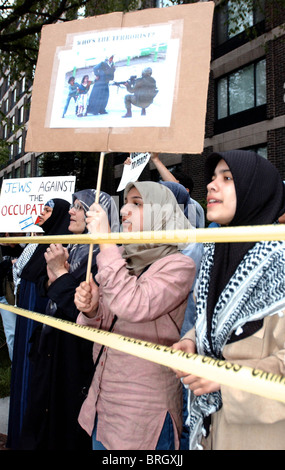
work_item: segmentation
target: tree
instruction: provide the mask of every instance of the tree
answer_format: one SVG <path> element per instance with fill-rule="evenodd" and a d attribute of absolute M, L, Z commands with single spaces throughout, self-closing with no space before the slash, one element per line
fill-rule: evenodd
<path fill-rule="evenodd" d="M 11 83 L 18 78 L 24 72 L 27 78 L 32 80 L 37 60 L 40 37 L 42 27 L 49 24 L 77 19 L 81 16 L 94 16 L 116 11 L 127 11 L 155 6 L 157 0 L 31 0 L 0 0 L 0 64 L 2 73 L 9 71 Z M 51 168 L 58 168 L 58 175 L 67 174 L 76 174 L 78 178 L 78 184 L 86 186 L 89 175 L 93 173 L 92 161 L 98 167 L 98 158 L 93 155 L 60 155 L 60 160 L 58 154 L 46 154 L 44 161 L 52 161 L 52 165 L 47 165 L 44 169 L 44 174 L 51 174 Z M 228 27 L 233 28 L 233 34 L 238 31 L 240 27 L 247 27 L 248 12 L 254 7 L 264 8 L 264 0 L 220 0 L 219 6 L 227 5 L 228 9 L 227 16 Z M 266 0 L 266 5 L 276 15 L 285 9 L 285 0 Z M 199 0 L 166 0 L 171 5 L 195 3 Z M 5 145 L 0 153 L 6 159 L 7 149 Z M 63 169 L 65 158 L 68 162 L 66 174 Z M 230 22 L 228 16 L 231 10 Z M 1 115 L 1 120 L 6 120 Z"/>
<path fill-rule="evenodd" d="M 0 167 L 6 165 L 9 159 L 9 144 L 4 140 L 0 139 Z"/>
<path fill-rule="evenodd" d="M 9 70 L 11 80 L 17 80 L 23 71 L 28 78 L 32 78 L 37 59 L 41 30 L 43 26 L 61 21 L 68 21 L 79 18 L 81 16 L 95 15 L 116 11 L 124 11 L 136 8 L 138 0 L 0 0 L 0 62 L 2 72 Z"/>
<path fill-rule="evenodd" d="M 12 80 L 19 78 L 20 72 L 25 72 L 28 78 L 32 78 L 37 59 L 41 30 L 43 26 L 60 21 L 69 21 L 82 16 L 92 16 L 117 11 L 127 11 L 155 6 L 157 0 L 0 0 L 0 64 L 2 72 L 9 69 Z M 231 27 L 235 28 L 246 21 L 246 12 L 250 10 L 254 3 L 254 7 L 263 8 L 264 0 L 221 0 L 220 4 L 229 3 L 236 13 L 231 20 Z M 268 8 L 272 8 L 277 13 L 284 10 L 285 0 L 266 0 Z M 169 5 L 195 3 L 199 0 L 167 0 Z"/>

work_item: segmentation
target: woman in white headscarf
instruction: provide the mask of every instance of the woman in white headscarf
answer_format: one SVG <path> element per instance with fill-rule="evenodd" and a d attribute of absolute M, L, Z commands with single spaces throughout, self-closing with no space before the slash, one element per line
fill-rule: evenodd
<path fill-rule="evenodd" d="M 90 284 L 82 283 L 75 294 L 75 303 L 81 312 L 77 321 L 82 324 L 108 330 L 116 318 L 112 331 L 122 335 L 168 346 L 172 344 L 174 338 L 179 338 L 188 296 L 195 274 L 195 263 L 179 251 L 182 247 L 177 244 L 126 244 L 120 248 L 115 245 L 100 245 L 100 252 L 97 257 L 98 273 L 96 277 L 99 289 L 93 280 Z M 82 406 L 79 418 L 80 425 L 91 435 L 93 432 L 93 449 L 123 450 L 128 449 L 144 450 L 163 449 L 178 449 L 182 423 L 182 392 L 173 372 L 169 368 L 108 348 L 103 348 L 87 398 Z M 141 182 L 128 185 L 125 191 L 125 205 L 121 210 L 123 231 L 128 232 L 190 228 L 190 224 L 179 207 L 172 192 L 164 186 L 153 182 Z M 106 232 L 106 218 L 99 206 L 95 205 L 87 216 L 88 227 L 91 232 Z M 98 357 L 100 346 L 95 342 L 93 352 L 94 361 Z"/>

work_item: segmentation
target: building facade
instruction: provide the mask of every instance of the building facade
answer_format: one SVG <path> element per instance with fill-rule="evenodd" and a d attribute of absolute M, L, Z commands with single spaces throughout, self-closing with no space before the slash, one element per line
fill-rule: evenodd
<path fill-rule="evenodd" d="M 277 2 L 265 0 L 261 8 L 247 12 L 250 26 L 246 32 L 241 23 L 240 30 L 231 33 L 230 26 L 231 20 L 227 5 L 216 7 L 213 29 L 211 71 L 210 76 L 205 134 L 204 151 L 202 156 L 182 157 L 182 164 L 184 171 L 193 175 L 195 182 L 193 197 L 203 198 L 203 182 L 199 175 L 203 174 L 202 167 L 206 156 L 213 151 L 224 151 L 234 149 L 252 149 L 271 161 L 279 170 L 281 176 L 285 181 L 285 40 L 285 9 L 278 8 Z"/>
<path fill-rule="evenodd" d="M 0 79 L 0 107 L 1 113 L 4 118 L 1 123 L 0 130 L 0 138 L 2 141 L 2 149 L 3 155 L 7 154 L 8 159 L 6 163 L 2 163 L 0 170 L 0 183 L 4 179 L 37 176 L 40 174 L 40 167 L 39 162 L 42 154 L 25 153 L 25 141 L 29 117 L 30 103 L 32 88 L 32 84 L 28 83 L 24 75 L 21 80 L 11 83 L 8 71 L 6 71 Z"/>
<path fill-rule="evenodd" d="M 210 73 L 205 132 L 204 150 L 202 154 L 162 154 L 161 159 L 171 171 L 179 169 L 191 176 L 194 182 L 193 197 L 201 202 L 205 197 L 205 189 L 203 175 L 204 162 L 207 155 L 214 151 L 224 151 L 232 149 L 253 149 L 272 162 L 278 169 L 285 181 L 285 40 L 285 9 L 278 8 L 277 2 L 270 0 L 253 2 L 254 8 L 246 8 L 248 2 L 244 2 L 244 20 L 236 22 L 235 2 L 224 2 L 216 1 L 212 39 L 212 56 Z M 0 182 L 3 178 L 39 176 L 40 172 L 40 160 L 43 155 L 23 152 L 28 120 L 31 87 L 24 83 L 10 84 L 8 74 L 0 79 L 0 104 L 2 113 L 9 119 L 1 122 L 0 138 L 9 144 L 9 162 L 0 168 Z M 114 155 L 112 159 L 113 163 L 113 173 L 104 189 L 112 194 L 119 183 L 122 172 L 125 155 Z M 157 180 L 159 176 L 151 162 L 143 172 L 141 179 Z M 167 0 L 162 0 L 156 7 L 167 6 Z"/>

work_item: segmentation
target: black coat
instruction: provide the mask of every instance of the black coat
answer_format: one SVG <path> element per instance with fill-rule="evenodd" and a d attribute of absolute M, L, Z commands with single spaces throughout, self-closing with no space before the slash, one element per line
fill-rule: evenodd
<path fill-rule="evenodd" d="M 35 332 L 32 339 L 30 358 L 33 363 L 33 375 L 31 385 L 30 399 L 23 424 L 20 449 L 29 450 L 92 450 L 91 438 L 87 434 L 79 425 L 77 420 L 82 403 L 85 398 L 84 392 L 88 388 L 93 375 L 94 364 L 92 357 L 93 343 L 55 328 L 41 325 Z M 65 274 L 56 280 L 48 289 L 48 296 L 57 306 L 54 316 L 74 323 L 79 313 L 74 304 L 74 296 L 75 290 L 79 283 L 85 280 L 85 273 L 80 280 L 71 274 Z M 92 274 L 96 274 L 96 266 L 94 266 Z"/>

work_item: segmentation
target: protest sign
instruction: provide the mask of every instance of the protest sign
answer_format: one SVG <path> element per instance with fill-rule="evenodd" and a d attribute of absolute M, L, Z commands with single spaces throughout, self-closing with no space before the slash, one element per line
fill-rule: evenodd
<path fill-rule="evenodd" d="M 41 232 L 43 231 L 36 223 L 38 217 L 42 211 L 45 203 L 54 198 L 60 198 L 72 202 L 72 195 L 75 190 L 75 176 L 70 176 L 66 177 L 42 177 L 18 179 L 5 179 L 2 184 L 0 200 L 0 213 L 1 231 L 10 233 L 25 232 Z"/>
<path fill-rule="evenodd" d="M 150 153 L 146 152 L 147 153 L 132 153 L 130 156 L 130 164 L 125 164 L 124 167 L 122 177 L 119 185 L 117 189 L 118 192 L 123 190 L 129 182 L 133 182 L 137 181 L 143 170 L 149 161 L 150 157 Z"/>
<path fill-rule="evenodd" d="M 39 53 L 33 86 L 31 110 L 25 151 L 72 151 L 139 152 L 200 153 L 203 149 L 207 95 L 210 67 L 211 33 L 214 2 L 199 2 L 194 4 L 182 5 L 159 9 L 155 8 L 126 13 L 119 12 L 46 26 L 42 29 Z"/>

